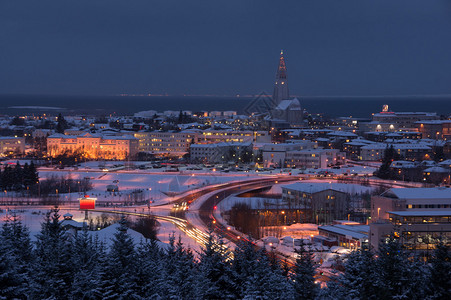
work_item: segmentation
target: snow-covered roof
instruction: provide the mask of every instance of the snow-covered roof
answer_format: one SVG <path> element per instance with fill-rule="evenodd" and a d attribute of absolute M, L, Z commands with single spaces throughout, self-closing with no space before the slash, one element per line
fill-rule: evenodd
<path fill-rule="evenodd" d="M 345 236 L 350 236 L 354 239 L 364 239 L 368 238 L 368 234 L 362 233 L 359 231 L 361 230 L 363 226 L 366 226 L 365 232 L 369 232 L 369 226 L 365 225 L 328 225 L 330 226 L 319 226 L 318 229 L 320 231 L 326 231 L 338 234 Z M 358 226 L 358 228 L 351 228 L 355 226 Z"/>
<path fill-rule="evenodd" d="M 393 161 L 390 166 L 390 167 L 397 168 L 415 168 L 416 166 L 416 164 L 414 162 L 410 161 Z"/>
<path fill-rule="evenodd" d="M 333 136 L 351 137 L 357 137 L 358 135 L 354 133 L 350 132 L 342 131 L 333 131 L 335 132 L 331 132 L 326 135 Z"/>
<path fill-rule="evenodd" d="M 414 209 L 416 210 L 396 211 L 388 211 L 389 214 L 406 217 L 413 216 L 451 216 L 451 210 L 424 210 L 420 210 Z"/>
<path fill-rule="evenodd" d="M 446 173 L 450 172 L 449 170 L 441 167 L 431 167 L 426 169 L 422 172 L 429 173 Z"/>
<path fill-rule="evenodd" d="M 376 142 L 370 141 L 356 139 L 354 140 L 350 141 L 352 142 L 345 143 L 345 145 L 356 146 L 364 146 L 375 143 Z"/>
<path fill-rule="evenodd" d="M 429 198 L 434 199 L 451 199 L 451 188 L 437 187 L 439 188 L 393 188 L 389 190 L 392 193 L 399 199 L 425 199 Z"/>
<path fill-rule="evenodd" d="M 358 185 L 339 183 L 328 183 L 324 182 L 314 183 L 306 183 L 298 182 L 291 184 L 282 186 L 282 189 L 287 189 L 294 190 L 307 193 L 316 193 L 327 190 L 332 190 L 344 193 L 359 191 L 370 190 L 371 188 Z"/>
<path fill-rule="evenodd" d="M 451 120 L 423 120 L 415 122 L 417 124 L 428 124 L 432 125 L 441 124 L 451 123 Z"/>
<path fill-rule="evenodd" d="M 430 150 L 431 148 L 425 144 L 417 143 L 419 144 L 393 144 L 389 145 L 384 143 L 377 143 L 368 145 L 362 147 L 362 149 L 375 150 L 382 150 L 393 145 L 394 150 L 398 149 L 402 150 L 407 149 L 415 149 Z"/>
<path fill-rule="evenodd" d="M 450 167 L 451 165 L 451 159 L 447 159 L 449 160 L 445 160 L 439 163 L 438 164 L 438 165 L 443 166 Z"/>
<path fill-rule="evenodd" d="M 61 226 L 66 227 L 64 226 L 69 226 L 80 229 L 83 228 L 83 223 L 79 222 L 69 219 L 62 219 L 64 220 L 60 221 Z"/>
<path fill-rule="evenodd" d="M 298 99 L 296 98 L 289 100 L 282 100 L 278 105 L 276 108 L 276 110 L 285 110 L 289 108 L 292 110 L 301 110 L 300 103 Z"/>

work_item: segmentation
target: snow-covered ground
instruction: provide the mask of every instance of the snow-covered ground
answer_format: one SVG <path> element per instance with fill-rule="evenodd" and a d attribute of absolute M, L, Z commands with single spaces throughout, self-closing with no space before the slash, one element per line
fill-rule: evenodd
<path fill-rule="evenodd" d="M 57 171 L 53 170 L 39 169 L 41 180 L 54 176 L 64 176 L 69 177 L 75 180 L 81 180 L 85 178 L 89 178 L 93 185 L 93 189 L 86 194 L 97 197 L 99 201 L 106 200 L 104 201 L 119 202 L 124 201 L 130 198 L 130 193 L 137 190 L 141 190 L 142 198 L 146 200 L 152 200 L 152 205 L 157 205 L 166 203 L 172 200 L 174 196 L 179 195 L 185 192 L 198 189 L 213 184 L 219 184 L 244 179 L 233 175 L 229 175 L 212 173 L 208 175 L 186 174 L 172 174 L 168 173 L 158 174 L 134 172 L 97 172 L 75 171 Z M 75 191 L 70 194 L 61 194 L 62 199 L 70 199 L 73 201 L 84 194 Z M 116 185 L 119 189 L 119 193 L 112 193 L 106 191 L 108 185 Z M 246 179 L 258 178 L 256 175 L 249 176 L 245 175 Z"/>

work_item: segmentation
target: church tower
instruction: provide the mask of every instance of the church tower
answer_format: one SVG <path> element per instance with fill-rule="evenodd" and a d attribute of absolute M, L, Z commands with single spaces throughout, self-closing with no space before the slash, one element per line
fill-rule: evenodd
<path fill-rule="evenodd" d="M 283 50 L 281 50 L 278 68 L 277 71 L 275 85 L 274 84 L 273 101 L 275 105 L 277 105 L 283 100 L 288 100 L 289 98 L 289 94 L 287 78 L 287 70 L 283 54 Z"/>

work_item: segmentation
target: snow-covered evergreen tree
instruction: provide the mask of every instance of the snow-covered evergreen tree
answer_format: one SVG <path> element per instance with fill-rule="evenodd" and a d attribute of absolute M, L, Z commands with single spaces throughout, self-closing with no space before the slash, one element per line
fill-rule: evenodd
<path fill-rule="evenodd" d="M 2 235 L 0 238 L 0 299 L 25 299 L 28 293 L 27 285 L 28 279 L 26 273 L 21 272 L 16 255 L 14 249 L 9 241 L 5 240 L 4 231 L 2 231 Z"/>
<path fill-rule="evenodd" d="M 451 299 L 451 253 L 447 246 L 440 242 L 437 247 L 430 262 L 429 271 L 430 271 L 429 280 L 429 292 L 431 299 Z"/>
<path fill-rule="evenodd" d="M 192 299 L 199 298 L 199 292 L 197 283 L 200 278 L 198 274 L 194 261 L 193 253 L 188 249 L 184 249 L 180 237 L 177 243 L 174 246 L 174 237 L 172 235 L 169 249 L 165 261 L 163 269 L 163 282 L 165 283 L 166 291 L 165 295 L 171 298 Z"/>
<path fill-rule="evenodd" d="M 114 234 L 113 243 L 107 257 L 105 264 L 103 283 L 103 299 L 133 299 L 137 298 L 136 275 L 136 254 L 134 242 L 127 232 L 127 222 L 124 216 L 119 222 L 118 231 Z"/>
<path fill-rule="evenodd" d="M 295 266 L 293 270 L 292 280 L 295 292 L 295 297 L 298 299 L 314 299 L 316 296 L 318 291 L 318 287 L 315 281 L 315 271 L 316 267 L 313 260 L 313 255 L 311 251 L 305 249 L 305 245 L 301 243 L 300 247 L 295 251 L 297 255 Z"/>
<path fill-rule="evenodd" d="M 328 284 L 328 289 L 330 293 L 330 299 L 377 299 L 378 291 L 377 293 L 377 288 L 374 284 L 374 279 L 376 275 L 374 254 L 367 249 L 363 249 L 350 253 L 345 264 L 345 269 L 344 273 L 337 277 L 336 280 L 337 284 L 335 285 L 331 283 Z"/>
<path fill-rule="evenodd" d="M 239 290 L 233 278 L 233 275 L 230 264 L 227 260 L 230 258 L 230 252 L 225 249 L 223 241 L 220 238 L 217 242 L 210 231 L 209 237 L 205 246 L 200 254 L 199 271 L 200 271 L 201 285 L 199 288 L 202 292 L 201 298 L 208 299 L 235 299 L 239 298 Z"/>
<path fill-rule="evenodd" d="M 374 279 L 376 298 L 381 299 L 395 298 L 398 299 L 420 299 L 424 298 L 425 292 L 424 282 L 426 281 L 425 272 L 420 263 L 413 258 L 409 258 L 408 253 L 403 249 L 401 244 L 398 239 L 391 235 L 387 240 L 379 245 L 379 249 L 377 253 L 378 258 L 375 263 L 376 271 Z"/>
<path fill-rule="evenodd" d="M 44 222 L 41 226 L 41 231 L 37 236 L 36 247 L 35 251 L 36 261 L 33 272 L 33 298 L 62 298 L 67 297 L 67 294 L 71 287 L 74 273 L 73 267 L 70 263 L 72 255 L 72 243 L 70 237 L 61 225 L 59 220 L 60 216 L 58 213 L 60 211 L 56 208 L 48 212 Z"/>
<path fill-rule="evenodd" d="M 85 227 L 84 229 L 75 236 L 73 243 L 73 255 L 71 261 L 75 273 L 74 275 L 74 279 L 71 291 L 71 299 L 97 299 L 101 298 L 101 277 L 99 256 L 91 237 Z"/>
<path fill-rule="evenodd" d="M 165 256 L 163 252 L 160 248 L 156 240 L 151 240 L 149 241 L 141 241 L 137 248 L 137 265 L 138 267 L 136 272 L 138 293 L 141 296 L 147 298 L 160 298 L 164 290 L 167 290 L 167 283 L 163 279 L 163 263 L 165 260 Z"/>
<path fill-rule="evenodd" d="M 246 279 L 245 284 L 244 282 L 245 288 L 243 295 L 243 299 L 294 299 L 294 291 L 292 287 L 288 282 L 288 278 L 283 276 L 281 269 L 275 269 L 271 264 L 267 251 L 263 248 L 257 252 L 257 259 L 255 262 L 253 270 Z"/>
<path fill-rule="evenodd" d="M 14 277 L 21 282 L 21 286 L 15 288 L 15 292 L 24 295 L 29 293 L 30 267 L 33 263 L 32 247 L 28 229 L 27 227 L 23 226 L 20 220 L 14 212 L 11 215 L 7 216 L 0 231 L 0 243 L 2 247 L 1 254 L 3 258 L 1 258 L 2 264 L 6 265 L 10 263 L 12 264 L 15 273 Z"/>

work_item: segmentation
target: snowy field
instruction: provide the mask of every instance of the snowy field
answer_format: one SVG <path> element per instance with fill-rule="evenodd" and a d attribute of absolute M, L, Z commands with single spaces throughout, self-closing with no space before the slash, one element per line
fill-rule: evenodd
<path fill-rule="evenodd" d="M 111 173 L 107 172 L 61 171 L 39 169 L 41 180 L 54 176 L 63 176 L 72 178 L 74 180 L 81 180 L 85 178 L 89 178 L 93 185 L 93 189 L 87 192 L 88 195 L 98 198 L 99 201 L 105 200 L 106 201 L 118 202 L 125 201 L 130 194 L 137 190 L 141 190 L 142 198 L 148 200 L 152 200 L 153 205 L 163 204 L 169 202 L 172 198 L 185 192 L 198 189 L 213 184 L 219 184 L 239 180 L 257 178 L 256 175 L 239 176 L 219 174 L 201 175 L 191 174 L 187 175 L 173 174 L 161 174 L 126 172 L 117 172 Z M 75 191 L 70 195 L 66 194 L 62 195 L 63 199 L 70 199 L 73 201 L 84 194 Z M 106 192 L 108 185 L 116 185 L 119 189 L 118 193 Z"/>

